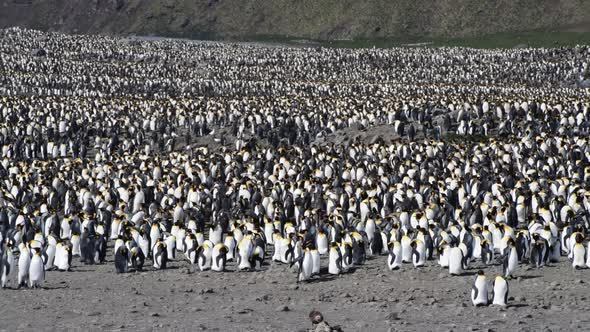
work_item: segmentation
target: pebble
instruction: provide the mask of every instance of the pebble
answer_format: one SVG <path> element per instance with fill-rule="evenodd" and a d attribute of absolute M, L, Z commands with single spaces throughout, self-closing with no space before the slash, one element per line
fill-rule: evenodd
<path fill-rule="evenodd" d="M 286 312 L 290 311 L 290 308 L 287 306 L 282 306 L 278 307 L 276 311 L 281 312 Z"/>
<path fill-rule="evenodd" d="M 392 312 L 386 316 L 386 320 L 393 321 L 395 321 L 400 320 L 399 313 L 395 312 Z"/>

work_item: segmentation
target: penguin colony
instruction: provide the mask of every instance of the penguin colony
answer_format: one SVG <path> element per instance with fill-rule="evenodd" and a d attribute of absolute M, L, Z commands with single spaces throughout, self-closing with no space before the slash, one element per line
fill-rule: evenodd
<path fill-rule="evenodd" d="M 466 270 L 501 265 L 503 271 L 491 282 L 479 271 L 470 294 L 474 305 L 507 304 L 509 279 L 528 266 L 545 269 L 566 258 L 576 270 L 590 267 L 588 239 L 590 192 L 589 95 L 575 83 L 588 77 L 590 50 L 585 47 L 553 49 L 483 50 L 453 48 L 365 50 L 291 48 L 164 40 L 146 41 L 95 36 L 73 36 L 13 28 L 0 31 L 0 244 L 1 287 L 38 287 L 57 270 L 67 272 L 81 265 L 112 263 L 117 273 L 167 268 L 168 262 L 186 260 L 198 271 L 259 271 L 274 263 L 292 266 L 301 282 L 322 274 L 342 275 L 360 267 L 368 259 L 382 260 L 384 269 L 397 270 L 438 264 L 452 275 L 463 275 Z M 387 130 L 370 141 L 351 136 L 338 142 L 337 133 L 351 129 L 370 133 L 375 127 Z"/>

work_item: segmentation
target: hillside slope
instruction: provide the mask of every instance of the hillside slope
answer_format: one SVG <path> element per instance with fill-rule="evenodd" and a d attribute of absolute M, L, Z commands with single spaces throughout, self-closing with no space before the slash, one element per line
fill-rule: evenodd
<path fill-rule="evenodd" d="M 149 0 L 0 0 L 0 27 L 20 26 L 39 29 L 79 33 L 93 33 L 159 35 L 172 35 L 196 38 L 247 38 L 267 36 L 297 37 L 315 39 L 331 39 L 413 37 L 462 37 L 537 30 L 590 31 L 590 1 L 578 0 L 341 0 Z"/>

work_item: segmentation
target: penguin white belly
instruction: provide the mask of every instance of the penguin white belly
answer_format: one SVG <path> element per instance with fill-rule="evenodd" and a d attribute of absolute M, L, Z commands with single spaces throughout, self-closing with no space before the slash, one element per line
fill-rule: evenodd
<path fill-rule="evenodd" d="M 439 256 L 439 260 L 438 261 L 440 266 L 444 268 L 448 268 L 449 266 L 449 262 L 450 248 L 444 248 L 442 252 Z"/>
<path fill-rule="evenodd" d="M 72 251 L 72 255 L 75 256 L 80 256 L 81 252 L 80 245 L 80 238 L 78 235 L 74 235 L 71 237 Z"/>
<path fill-rule="evenodd" d="M 46 249 L 47 260 L 45 264 L 45 270 L 49 270 L 53 268 L 54 264 L 56 249 L 55 245 L 49 244 L 47 248 Z"/>
<path fill-rule="evenodd" d="M 236 247 L 234 238 L 231 236 L 226 236 L 226 238 L 224 240 L 224 244 L 228 249 L 228 251 L 226 255 L 226 259 L 229 261 L 233 261 L 235 258 L 235 247 Z"/>
<path fill-rule="evenodd" d="M 585 268 L 586 266 L 586 248 L 581 244 L 576 244 L 573 249 L 573 253 L 572 266 L 574 268 Z"/>
<path fill-rule="evenodd" d="M 328 237 L 323 234 L 319 235 L 318 236 L 316 242 L 318 250 L 320 255 L 324 255 L 328 253 L 329 248 L 328 247 Z"/>
<path fill-rule="evenodd" d="M 590 267 L 590 244 L 587 249 L 586 256 L 586 267 Z"/>
<path fill-rule="evenodd" d="M 313 263 L 310 251 L 306 251 L 302 262 L 301 271 L 299 275 L 299 281 L 306 281 L 310 279 L 312 274 L 313 267 Z"/>
<path fill-rule="evenodd" d="M 489 300 L 488 297 L 488 288 L 487 281 L 485 277 L 478 276 L 473 286 L 471 294 L 472 303 L 476 306 L 487 305 Z"/>
<path fill-rule="evenodd" d="M 45 276 L 43 261 L 39 254 L 35 254 L 31 260 L 29 268 L 29 282 L 31 288 L 43 287 L 43 284 Z"/>
<path fill-rule="evenodd" d="M 416 246 L 415 250 L 412 254 L 412 260 L 414 267 L 419 267 L 424 266 L 426 259 L 426 252 L 424 243 L 420 241 Z"/>
<path fill-rule="evenodd" d="M 277 239 L 279 240 L 275 241 L 274 250 L 272 258 L 272 261 L 279 262 L 281 261 L 281 257 L 283 253 L 282 243 L 282 239 Z"/>
<path fill-rule="evenodd" d="M 505 306 L 507 305 L 508 295 L 508 285 L 505 279 L 499 276 L 498 276 L 495 280 L 493 288 L 493 297 L 492 304 L 495 305 Z"/>
<path fill-rule="evenodd" d="M 222 242 L 222 232 L 220 227 L 218 225 L 215 229 L 211 228 L 209 234 L 209 240 L 215 245 Z"/>
<path fill-rule="evenodd" d="M 31 258 L 29 254 L 28 250 L 22 250 L 19 257 L 18 264 L 18 286 L 27 286 L 29 278 L 29 270 Z"/>
<path fill-rule="evenodd" d="M 400 244 L 399 243 L 395 243 L 391 251 L 388 256 L 388 268 L 391 270 L 395 270 L 401 268 L 402 264 L 402 249 Z"/>
<path fill-rule="evenodd" d="M 410 245 L 411 240 L 407 237 L 403 237 L 401 241 L 402 255 L 402 260 L 404 263 L 408 263 L 412 262 L 412 249 Z"/>
<path fill-rule="evenodd" d="M 11 276 L 13 276 L 16 268 L 15 264 L 15 260 L 13 255 L 11 249 L 7 249 L 6 256 L 5 258 L 0 256 L 0 260 L 1 259 L 6 259 L 0 267 L 2 267 L 2 271 L 0 271 L 2 274 L 0 278 L 0 286 L 5 289 L 7 285 L 10 280 Z"/>
<path fill-rule="evenodd" d="M 253 245 L 250 240 L 244 239 L 240 244 L 238 247 L 238 254 L 239 256 L 238 261 L 239 259 L 238 268 L 240 270 L 248 270 L 252 268 L 251 264 L 250 259 L 254 250 Z"/>
<path fill-rule="evenodd" d="M 335 248 L 331 248 L 330 251 L 329 256 L 329 260 L 328 273 L 333 275 L 337 275 L 341 273 L 341 255 L 339 254 L 339 250 Z"/>
<path fill-rule="evenodd" d="M 450 249 L 449 256 L 448 266 L 449 268 L 449 273 L 452 275 L 461 275 L 463 272 L 463 259 L 464 257 L 463 252 L 460 248 L 456 247 Z"/>
<path fill-rule="evenodd" d="M 149 249 L 149 241 L 146 239 L 142 237 L 140 237 L 138 243 L 140 250 L 141 250 L 145 257 L 149 257 L 150 252 Z"/>
<path fill-rule="evenodd" d="M 474 238 L 473 245 L 473 249 L 472 256 L 474 259 L 478 259 L 481 258 L 481 239 L 479 236 L 475 236 Z"/>
<path fill-rule="evenodd" d="M 169 236 L 169 237 L 165 239 L 165 241 L 167 248 L 167 255 L 169 260 L 174 259 L 175 259 L 176 249 L 176 238 L 173 236 Z"/>
<path fill-rule="evenodd" d="M 176 236 L 176 250 L 179 251 L 184 252 L 185 248 L 184 247 L 184 242 L 186 235 L 186 233 L 184 229 L 180 229 L 182 230 L 179 230 Z"/>
<path fill-rule="evenodd" d="M 312 264 L 313 262 L 312 271 L 312 275 L 319 275 L 320 273 L 320 265 L 321 267 L 320 260 L 320 254 L 318 250 L 312 250 L 311 252 Z"/>
<path fill-rule="evenodd" d="M 264 233 L 267 240 L 268 241 L 267 244 L 274 244 L 274 238 L 273 236 L 274 228 L 272 223 L 265 223 Z"/>
<path fill-rule="evenodd" d="M 204 247 L 202 251 L 200 253 L 198 259 L 197 257 L 198 262 L 198 266 L 200 270 L 200 271 L 204 271 L 210 269 L 212 264 L 212 252 L 210 248 L 208 247 Z"/>
<path fill-rule="evenodd" d="M 507 277 L 514 276 L 514 272 L 516 271 L 518 264 L 518 256 L 515 248 L 511 248 L 506 265 L 505 269 L 505 273 L 504 277 Z"/>

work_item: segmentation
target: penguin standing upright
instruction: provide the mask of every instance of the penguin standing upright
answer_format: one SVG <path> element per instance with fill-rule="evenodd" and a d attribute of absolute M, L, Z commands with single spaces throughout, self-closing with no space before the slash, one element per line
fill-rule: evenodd
<path fill-rule="evenodd" d="M 333 275 L 337 275 L 343 272 L 342 265 L 342 255 L 340 250 L 337 244 L 336 243 L 332 243 L 330 247 L 329 257 L 328 272 L 328 273 Z"/>
<path fill-rule="evenodd" d="M 34 252 L 30 262 L 29 269 L 29 286 L 32 288 L 42 288 L 45 278 L 45 272 L 43 259 L 41 255 L 41 250 L 34 250 Z"/>
<path fill-rule="evenodd" d="M 412 241 L 408 236 L 404 235 L 401 239 L 402 259 L 403 263 L 408 263 L 412 262 L 412 258 L 413 250 L 411 246 Z"/>
<path fill-rule="evenodd" d="M 493 295 L 492 304 L 495 305 L 505 306 L 507 305 L 509 290 L 507 281 L 501 276 L 497 276 L 493 283 Z"/>
<path fill-rule="evenodd" d="M 484 306 L 488 305 L 489 301 L 488 294 L 488 285 L 485 274 L 482 270 L 479 270 L 471 291 L 471 299 L 474 306 Z"/>
<path fill-rule="evenodd" d="M 537 233 L 533 233 L 533 243 L 531 248 L 531 252 L 530 263 L 533 267 L 539 268 L 545 265 L 549 256 L 549 251 L 548 242 Z"/>
<path fill-rule="evenodd" d="M 389 243 L 388 248 L 389 252 L 387 260 L 388 264 L 388 268 L 391 270 L 396 270 L 401 268 L 402 264 L 402 250 L 401 245 L 398 241 L 394 241 Z"/>
<path fill-rule="evenodd" d="M 250 237 L 251 236 L 244 236 L 240 242 L 237 247 L 238 251 L 238 270 L 248 270 L 252 269 L 251 258 L 254 252 L 254 245 Z"/>
<path fill-rule="evenodd" d="M 225 269 L 227 261 L 227 255 L 229 251 L 228 247 L 222 244 L 218 244 L 214 246 L 214 247 L 211 254 L 211 258 L 212 262 L 211 267 L 212 270 L 218 272 L 223 272 Z"/>
<path fill-rule="evenodd" d="M 155 244 L 152 250 L 153 256 L 153 267 L 157 269 L 166 269 L 166 267 L 168 260 L 168 251 L 166 247 L 166 244 L 158 239 Z"/>
<path fill-rule="evenodd" d="M 12 250 L 12 242 L 8 241 L 2 254 L 2 257 L 0 257 L 0 288 L 6 288 L 9 281 L 12 275 L 14 275 L 13 271 L 16 271 L 15 259 Z"/>
<path fill-rule="evenodd" d="M 69 271 L 71 267 L 72 256 L 71 252 L 71 248 L 70 244 L 59 241 L 56 246 L 55 262 L 54 262 L 56 266 L 59 271 Z"/>
<path fill-rule="evenodd" d="M 130 258 L 131 262 L 131 266 L 137 271 L 142 271 L 145 261 L 145 255 L 144 255 L 142 250 L 138 247 L 133 247 L 130 252 L 131 256 Z"/>
<path fill-rule="evenodd" d="M 93 259 L 95 263 L 104 263 L 106 259 L 107 247 L 107 240 L 106 235 L 102 235 L 97 233 L 92 242 L 94 242 L 89 245 L 89 249 L 90 249 L 94 248 Z"/>
<path fill-rule="evenodd" d="M 310 250 L 313 265 L 312 268 L 312 276 L 315 275 L 319 275 L 320 273 L 321 262 L 320 261 L 320 254 L 318 250 L 316 249 L 311 249 L 311 252 Z"/>
<path fill-rule="evenodd" d="M 128 272 L 129 252 L 128 248 L 126 246 L 122 246 L 117 249 L 117 250 L 115 254 L 114 260 L 116 272 L 119 273 L 124 273 Z"/>
<path fill-rule="evenodd" d="M 575 269 L 581 269 L 586 267 L 587 252 L 586 249 L 582 243 L 582 239 L 581 234 L 577 234 L 577 236 L 575 240 L 576 241 L 574 245 L 572 255 L 573 253 L 572 262 L 572 267 Z"/>
<path fill-rule="evenodd" d="M 18 283 L 18 288 L 23 287 L 27 287 L 29 282 L 29 270 L 31 258 L 29 250 L 27 246 L 21 243 L 20 253 L 18 263 L 18 278 L 17 285 Z"/>
<path fill-rule="evenodd" d="M 451 248 L 449 253 L 448 262 L 449 274 L 452 275 L 458 276 L 462 274 L 465 267 L 465 257 L 463 251 L 458 247 Z"/>
<path fill-rule="evenodd" d="M 291 267 L 297 263 L 298 267 L 298 275 L 297 280 L 298 282 L 305 281 L 311 279 L 313 267 L 313 263 L 310 250 L 309 248 L 305 248 L 302 255 L 294 260 L 290 265 Z"/>
<path fill-rule="evenodd" d="M 318 249 L 320 255 L 324 255 L 328 253 L 329 250 L 328 239 L 326 235 L 323 231 L 319 231 L 316 236 L 316 243 L 317 251 Z"/>
<path fill-rule="evenodd" d="M 212 251 L 209 240 L 208 242 L 207 240 L 203 245 L 199 246 L 196 251 L 197 257 L 197 264 L 199 268 L 200 272 L 205 271 L 210 269 L 212 264 Z"/>
<path fill-rule="evenodd" d="M 45 263 L 45 270 L 49 270 L 53 269 L 54 265 L 54 261 L 56 253 L 56 248 L 57 242 L 54 236 L 50 234 L 47 238 L 47 244 L 45 250 L 45 252 L 47 256 L 47 260 Z"/>
<path fill-rule="evenodd" d="M 503 274 L 505 278 L 509 278 L 514 277 L 514 274 L 518 266 L 518 255 L 515 244 L 514 245 L 514 240 L 510 239 L 508 242 L 508 246 L 504 249 L 503 258 Z"/>
<path fill-rule="evenodd" d="M 426 248 L 424 242 L 423 242 L 419 240 L 415 240 L 411 242 L 412 254 L 412 262 L 415 268 L 416 267 L 420 267 L 424 266 L 426 259 Z"/>

